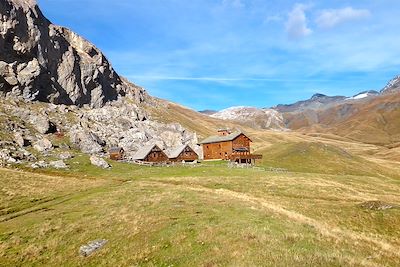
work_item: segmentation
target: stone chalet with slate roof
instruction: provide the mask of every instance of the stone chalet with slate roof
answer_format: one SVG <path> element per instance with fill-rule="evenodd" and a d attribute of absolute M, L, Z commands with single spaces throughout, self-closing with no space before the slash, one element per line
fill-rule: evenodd
<path fill-rule="evenodd" d="M 229 160 L 240 163 L 254 163 L 256 159 L 262 159 L 262 155 L 257 155 L 251 154 L 250 145 L 252 140 L 243 133 L 238 131 L 233 133 L 228 130 L 223 129 L 218 131 L 218 135 L 214 136 L 211 136 L 200 142 L 203 148 L 203 152 L 204 160 L 212 160 L 214 159 Z"/>

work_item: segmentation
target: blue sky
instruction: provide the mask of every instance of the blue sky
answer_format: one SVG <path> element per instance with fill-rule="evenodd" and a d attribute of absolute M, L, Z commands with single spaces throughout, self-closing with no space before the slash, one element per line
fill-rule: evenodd
<path fill-rule="evenodd" d="M 207 109 L 220 109 L 238 105 L 268 107 L 281 103 L 289 103 L 308 98 L 316 92 L 332 95 L 352 95 L 364 90 L 380 89 L 392 78 L 400 73 L 400 0 L 299 1 L 279 0 L 111 0 L 37 0 L 43 12 L 53 23 L 68 27 L 92 42 L 103 51 L 119 74 L 146 88 L 151 95 L 171 100 L 198 110 Z"/>

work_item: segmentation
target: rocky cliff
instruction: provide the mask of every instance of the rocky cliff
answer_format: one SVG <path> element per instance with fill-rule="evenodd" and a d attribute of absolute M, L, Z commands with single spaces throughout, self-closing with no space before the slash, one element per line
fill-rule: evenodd
<path fill-rule="evenodd" d="M 120 96 L 130 95 L 137 102 L 142 102 L 146 95 L 143 89 L 121 79 L 101 52 L 91 43 L 66 28 L 54 25 L 44 17 L 34 0 L 1 0 L 0 5 L 0 17 L 1 21 L 0 36 L 0 92 L 4 95 L 18 97 L 28 100 L 36 100 L 58 104 L 75 105 L 80 106 L 87 104 L 93 107 L 102 107 L 107 101 L 117 100 Z"/>
<path fill-rule="evenodd" d="M 156 143 L 165 148 L 188 144 L 196 148 L 197 140 L 196 134 L 185 129 L 179 123 L 163 123 L 153 120 L 146 110 L 163 108 L 141 88 L 131 83 L 117 74 L 100 50 L 82 37 L 63 27 L 54 25 L 44 17 L 34 0 L 0 0 L 0 96 L 0 160 L 0 164 L 42 160 L 32 164 L 36 167 L 56 166 L 60 168 L 68 167 L 62 162 L 56 161 L 52 164 L 47 161 L 51 158 L 58 158 L 62 161 L 71 157 L 78 151 L 105 156 L 110 147 L 119 146 L 125 150 L 128 157 L 144 145 Z"/>

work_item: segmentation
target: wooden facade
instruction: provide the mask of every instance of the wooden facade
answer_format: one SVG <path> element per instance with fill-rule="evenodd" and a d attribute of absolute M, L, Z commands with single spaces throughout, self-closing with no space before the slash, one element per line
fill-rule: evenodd
<path fill-rule="evenodd" d="M 165 152 L 158 146 L 156 145 L 149 145 L 151 146 L 146 146 L 141 148 L 132 158 L 134 160 L 138 161 L 151 162 L 160 163 L 165 162 L 169 162 L 169 159 Z"/>
<path fill-rule="evenodd" d="M 231 155 L 235 153 L 235 149 L 244 148 L 248 151 L 243 153 L 249 153 L 250 149 L 250 144 L 251 140 L 246 136 L 242 133 L 236 137 L 232 140 L 222 141 L 211 143 L 204 143 L 203 146 L 204 160 L 215 159 L 226 159 L 226 160 L 230 159 Z"/>
<path fill-rule="evenodd" d="M 162 149 L 160 149 L 156 144 L 151 150 L 147 156 L 145 157 L 144 161 L 149 162 L 168 162 L 169 160 L 168 156 L 164 153 Z"/>
<path fill-rule="evenodd" d="M 213 136 L 206 139 L 201 143 L 203 147 L 203 155 L 205 160 L 220 159 L 225 160 L 229 160 L 234 161 L 240 163 L 254 163 L 255 159 L 260 159 L 263 157 L 261 155 L 257 155 L 251 154 L 250 145 L 252 141 L 244 134 L 240 132 L 226 134 L 226 131 L 218 131 L 220 136 Z"/>
<path fill-rule="evenodd" d="M 170 161 L 173 162 L 193 162 L 199 159 L 199 157 L 197 153 L 188 145 L 184 146 L 182 146 L 177 148 L 173 151 L 171 152 L 170 157 Z"/>

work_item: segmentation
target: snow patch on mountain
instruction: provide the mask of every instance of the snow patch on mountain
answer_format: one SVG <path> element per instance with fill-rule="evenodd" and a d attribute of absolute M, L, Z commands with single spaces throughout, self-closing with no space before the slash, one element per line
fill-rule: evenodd
<path fill-rule="evenodd" d="M 374 91 L 370 90 L 372 91 L 365 91 L 353 96 L 354 97 L 350 97 L 346 99 L 348 100 L 358 100 L 366 98 L 373 96 L 375 96 L 379 94 L 378 92 Z"/>
<path fill-rule="evenodd" d="M 381 93 L 391 93 L 396 92 L 400 90 L 400 75 L 398 76 L 397 76 L 393 79 L 389 81 L 387 85 L 381 90 Z"/>
<path fill-rule="evenodd" d="M 235 106 L 220 111 L 216 113 L 211 115 L 211 117 L 224 120 L 229 120 L 238 122 L 243 123 L 252 127 L 264 129 L 282 130 L 288 130 L 285 126 L 284 120 L 282 114 L 275 110 L 271 109 L 261 109 L 254 107 L 239 106 Z"/>

